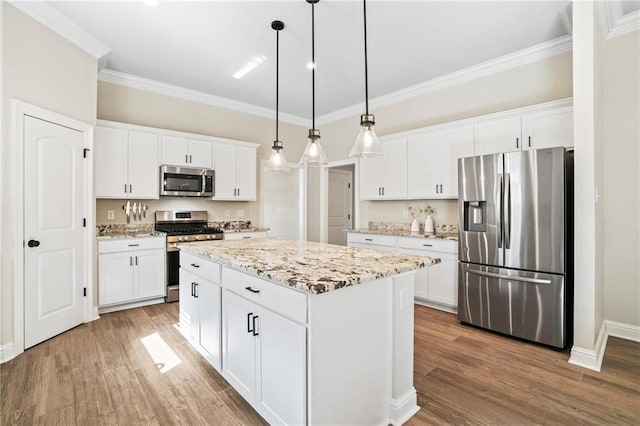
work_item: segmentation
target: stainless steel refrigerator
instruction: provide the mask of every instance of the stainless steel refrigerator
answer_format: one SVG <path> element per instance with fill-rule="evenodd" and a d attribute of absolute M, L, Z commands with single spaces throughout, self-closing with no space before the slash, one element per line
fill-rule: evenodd
<path fill-rule="evenodd" d="M 462 322 L 561 349 L 571 343 L 573 286 L 572 277 L 572 246 L 573 152 L 560 147 L 463 158 L 458 160 L 459 204 L 460 233 L 459 240 L 458 318 Z"/>

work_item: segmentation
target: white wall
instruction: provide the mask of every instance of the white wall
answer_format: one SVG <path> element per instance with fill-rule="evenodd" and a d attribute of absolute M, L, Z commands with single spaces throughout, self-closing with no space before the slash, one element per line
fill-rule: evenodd
<path fill-rule="evenodd" d="M 268 160 L 275 135 L 275 117 L 271 119 L 203 104 L 109 83 L 98 82 L 97 112 L 98 118 L 108 120 L 173 130 L 259 143 L 257 167 L 259 167 L 261 157 Z M 210 212 L 213 220 L 237 219 L 250 220 L 257 225 L 259 220 L 260 174 L 258 170 L 257 202 L 229 202 L 175 199 L 164 199 L 147 203 L 150 208 L 147 218 L 152 217 L 155 210 L 164 210 L 188 208 L 194 206 Z M 285 155 L 289 161 L 298 162 L 306 145 L 306 128 L 286 123 L 280 122 L 279 130 L 280 138 L 283 142 Z M 126 200 L 97 200 L 97 223 L 124 223 L 124 215 L 116 213 L 116 221 L 106 221 L 106 210 L 118 210 Z M 244 210 L 245 217 L 240 218 L 237 214 L 238 209 Z M 226 210 L 231 210 L 232 216 L 228 219 L 225 215 Z"/>
<path fill-rule="evenodd" d="M 602 192 L 602 203 L 604 210 L 604 315 L 605 319 L 640 327 L 640 195 L 636 189 L 640 186 L 640 30 L 607 40 L 604 44 L 603 96 L 604 108 L 604 186 Z"/>
<path fill-rule="evenodd" d="M 14 219 L 11 207 L 15 202 L 12 197 L 12 178 L 13 170 L 11 146 L 11 113 L 10 100 L 17 99 L 94 125 L 96 119 L 97 67 L 97 60 L 66 40 L 5 2 L 0 2 L 2 10 L 2 124 L 2 209 L 1 240 L 2 246 L 0 320 L 0 346 L 13 341 L 13 279 L 15 254 L 13 250 L 16 239 L 22 239 L 21 235 L 14 235 Z"/>

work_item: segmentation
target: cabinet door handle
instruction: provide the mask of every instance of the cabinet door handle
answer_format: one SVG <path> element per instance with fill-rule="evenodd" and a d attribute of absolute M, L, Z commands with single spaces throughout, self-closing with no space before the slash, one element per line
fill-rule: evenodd
<path fill-rule="evenodd" d="M 242 239 L 249 239 L 252 237 L 250 236 L 243 236 Z"/>
<path fill-rule="evenodd" d="M 240 196 L 240 188 L 238 188 L 237 191 L 237 195 Z"/>
<path fill-rule="evenodd" d="M 528 146 L 531 147 L 531 136 L 529 136 L 528 139 Z"/>
<path fill-rule="evenodd" d="M 248 333 L 252 333 L 253 331 L 251 327 L 252 322 L 251 320 L 253 313 L 248 313 L 247 316 L 247 331 Z"/>
<path fill-rule="evenodd" d="M 130 258 L 130 266 L 133 266 L 133 259 L 131 255 Z"/>
<path fill-rule="evenodd" d="M 256 315 L 254 315 L 252 319 L 252 323 L 253 331 L 252 329 L 253 335 L 253 336 L 257 336 L 260 334 L 257 332 L 256 323 L 256 319 L 258 319 L 258 316 Z"/>
<path fill-rule="evenodd" d="M 129 247 L 135 247 L 139 246 L 139 244 L 128 244 Z"/>
<path fill-rule="evenodd" d="M 251 286 L 249 286 L 245 288 L 247 290 L 255 294 L 261 293 L 260 292 L 260 290 L 253 289 Z"/>
<path fill-rule="evenodd" d="M 369 238 L 365 238 L 365 241 L 373 241 L 373 239 Z"/>
<path fill-rule="evenodd" d="M 431 247 L 434 245 L 430 244 L 423 244 L 423 246 L 427 247 Z"/>
<path fill-rule="evenodd" d="M 385 193 L 385 189 L 386 188 L 382 187 L 382 194 L 384 197 Z"/>
<path fill-rule="evenodd" d="M 516 148 L 519 148 L 519 138 L 516 138 Z"/>
<path fill-rule="evenodd" d="M 443 184 L 440 184 L 440 194 L 444 193 L 443 192 Z"/>
<path fill-rule="evenodd" d="M 188 156 L 189 155 L 185 154 L 185 163 L 188 163 Z"/>
<path fill-rule="evenodd" d="M 136 254 L 135 259 L 135 264 L 137 267 L 138 263 L 138 257 Z"/>
<path fill-rule="evenodd" d="M 436 195 L 438 192 L 438 186 L 436 183 L 435 187 Z"/>
<path fill-rule="evenodd" d="M 194 289 L 195 283 L 196 282 L 192 282 L 191 285 L 191 296 L 193 297 L 195 293 Z"/>
<path fill-rule="evenodd" d="M 189 163 L 192 163 L 192 156 L 193 155 L 189 154 Z"/>
<path fill-rule="evenodd" d="M 199 268 L 200 266 L 200 265 L 193 263 L 190 265 L 195 268 Z"/>
<path fill-rule="evenodd" d="M 199 285 L 196 281 L 194 284 L 194 297 L 197 298 L 199 297 L 198 292 L 198 285 Z"/>
<path fill-rule="evenodd" d="M 132 193 L 132 184 L 129 184 L 129 193 Z"/>

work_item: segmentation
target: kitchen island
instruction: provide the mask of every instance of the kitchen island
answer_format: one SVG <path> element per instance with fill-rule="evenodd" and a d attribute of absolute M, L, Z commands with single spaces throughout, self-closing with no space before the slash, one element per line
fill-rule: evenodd
<path fill-rule="evenodd" d="M 413 378 L 413 291 L 415 270 L 440 262 L 437 258 L 390 254 L 378 251 L 315 243 L 272 239 L 188 243 L 181 246 L 180 307 L 180 329 L 190 342 L 270 424 L 402 424 L 418 411 Z"/>

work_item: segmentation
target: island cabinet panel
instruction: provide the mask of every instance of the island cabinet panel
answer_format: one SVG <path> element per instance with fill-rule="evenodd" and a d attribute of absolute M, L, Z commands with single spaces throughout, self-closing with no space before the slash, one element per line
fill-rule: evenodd
<path fill-rule="evenodd" d="M 242 297 L 235 293 L 237 286 L 232 286 L 233 290 L 223 290 L 223 375 L 238 392 L 271 424 L 286 424 L 297 425 L 306 423 L 306 330 L 304 326 L 271 311 L 268 307 L 280 308 L 281 306 L 260 305 L 243 297 L 248 294 L 260 295 L 260 293 L 242 293 Z M 265 291 L 264 287 L 258 290 L 255 280 L 262 280 L 223 268 L 223 285 L 227 285 L 227 278 L 236 274 L 244 275 L 247 279 L 246 284 L 255 291 Z M 287 302 L 279 301 L 275 304 L 285 306 Z"/>

